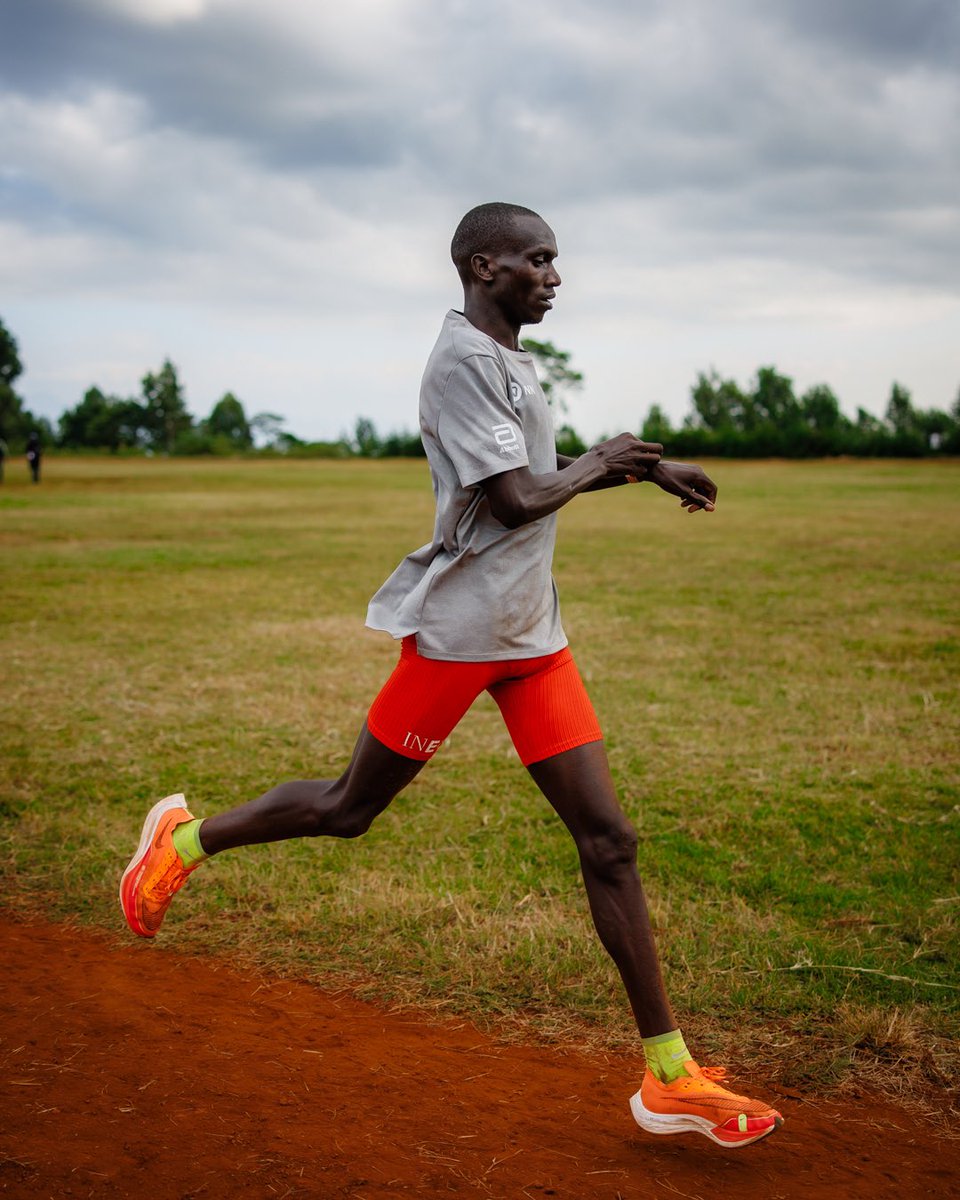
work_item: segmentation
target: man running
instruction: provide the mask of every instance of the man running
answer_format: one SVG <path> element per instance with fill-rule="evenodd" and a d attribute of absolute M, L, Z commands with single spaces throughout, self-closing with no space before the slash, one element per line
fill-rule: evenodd
<path fill-rule="evenodd" d="M 647 480 L 678 497 L 686 511 L 713 510 L 717 488 L 698 466 L 663 461 L 662 447 L 623 433 L 572 459 L 557 455 L 551 418 L 531 357 L 519 343 L 520 326 L 542 322 L 560 285 L 555 234 L 537 214 L 520 206 L 498 203 L 473 208 L 459 224 L 450 249 L 464 289 L 464 311 L 449 311 L 423 376 L 419 420 L 437 501 L 433 541 L 406 557 L 369 603 L 367 624 L 402 641 L 399 663 L 370 708 L 348 767 L 338 779 L 284 782 L 253 801 L 203 820 L 194 819 L 180 794 L 158 801 L 146 818 L 139 846 L 120 883 L 121 908 L 133 932 L 155 937 L 174 894 L 205 859 L 232 847 L 308 836 L 359 837 L 432 757 L 477 696 L 486 689 L 498 704 L 522 763 L 574 837 L 596 931 L 620 972 L 641 1037 L 647 1069 L 630 1106 L 639 1125 L 650 1133 L 700 1132 L 726 1148 L 747 1145 L 773 1132 L 783 1121 L 778 1111 L 721 1087 L 722 1068 L 699 1068 L 687 1049 L 666 995 L 637 866 L 637 837 L 617 800 L 599 725 L 562 631 L 552 566 L 557 510 L 583 492 Z"/>

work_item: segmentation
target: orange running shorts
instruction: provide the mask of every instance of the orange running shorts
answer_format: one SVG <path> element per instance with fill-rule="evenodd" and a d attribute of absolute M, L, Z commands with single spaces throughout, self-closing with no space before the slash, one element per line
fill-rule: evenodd
<path fill-rule="evenodd" d="M 525 766 L 581 745 L 603 739 L 597 718 L 569 648 L 537 658 L 484 662 L 464 662 L 424 658 L 418 652 L 415 635 L 403 638 L 399 662 L 370 708 L 367 720 L 369 730 L 379 741 L 400 755 L 422 761 L 430 759 L 481 692 L 487 690 L 498 705 L 517 752 Z"/>

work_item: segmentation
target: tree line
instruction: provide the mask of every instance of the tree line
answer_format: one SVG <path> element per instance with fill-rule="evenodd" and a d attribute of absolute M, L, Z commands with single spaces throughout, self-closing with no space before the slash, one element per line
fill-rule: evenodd
<path fill-rule="evenodd" d="M 871 457 L 909 457 L 960 453 L 960 391 L 949 410 L 915 408 L 910 392 L 900 383 L 893 383 L 882 419 L 860 408 L 852 420 L 842 412 L 837 397 L 827 384 L 817 384 L 798 396 L 790 378 L 767 366 L 759 368 L 752 384 L 744 388 L 714 372 L 699 374 L 691 392 L 692 411 L 678 428 L 674 428 L 660 406 L 652 405 L 642 425 L 641 435 L 646 440 L 662 442 L 678 457 L 714 456 L 799 458 L 844 455 Z"/>
<path fill-rule="evenodd" d="M 645 440 L 664 443 L 672 456 L 815 457 L 836 455 L 917 457 L 935 454 L 960 454 L 960 391 L 950 410 L 919 410 L 905 387 L 894 382 L 882 419 L 860 408 L 853 420 L 842 413 L 838 398 L 826 384 L 815 385 L 798 397 L 790 378 L 765 365 L 746 388 L 714 371 L 699 374 L 691 392 L 691 411 L 676 427 L 659 404 L 652 404 L 638 432 Z M 359 417 L 352 431 L 331 442 L 306 442 L 284 429 L 283 418 L 267 411 L 248 416 L 241 401 L 231 391 L 224 394 L 205 419 L 196 420 L 185 406 L 184 389 L 174 365 L 166 359 L 158 371 L 145 374 L 138 397 L 114 397 L 93 386 L 53 424 L 27 410 L 12 385 L 24 370 L 15 340 L 0 320 L 0 439 L 12 453 L 21 452 L 33 431 L 46 446 L 71 450 L 228 455 L 255 451 L 300 456 L 351 457 L 424 456 L 420 435 L 404 431 L 381 434 L 369 418 Z M 567 397 L 583 386 L 583 375 L 571 366 L 571 353 L 527 337 L 523 346 L 535 356 L 545 393 L 558 416 L 567 412 Z M 557 429 L 558 451 L 568 455 L 582 454 L 589 446 L 566 420 Z"/>

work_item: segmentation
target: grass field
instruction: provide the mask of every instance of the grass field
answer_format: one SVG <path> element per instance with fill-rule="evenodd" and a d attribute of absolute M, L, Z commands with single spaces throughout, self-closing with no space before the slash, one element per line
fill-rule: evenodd
<path fill-rule="evenodd" d="M 706 1060 L 723 1053 L 796 1085 L 843 1083 L 855 1074 L 891 1088 L 934 1085 L 956 1068 L 960 1005 L 957 932 L 960 915 L 960 503 L 956 462 L 720 463 L 709 468 L 721 486 L 717 514 L 689 516 L 650 486 L 583 497 L 563 513 L 556 567 L 567 631 L 602 721 L 623 803 L 640 830 L 640 855 L 674 1004 Z M 396 658 L 393 642 L 362 627 L 367 599 L 404 553 L 430 538 L 433 498 L 422 462 L 158 461 L 49 458 L 41 487 L 10 480 L 0 490 L 2 658 L 2 902 L 118 931 L 117 884 L 149 802 L 180 790 L 199 816 L 255 795 L 282 778 L 335 775 L 345 763 L 366 707 Z M 572 843 L 517 763 L 492 701 L 482 699 L 421 777 L 359 842 L 295 842 L 232 852 L 202 870 L 175 903 L 160 940 L 190 955 L 211 951 L 375 995 L 615 1048 L 633 1037 L 617 977 L 593 938 Z"/>

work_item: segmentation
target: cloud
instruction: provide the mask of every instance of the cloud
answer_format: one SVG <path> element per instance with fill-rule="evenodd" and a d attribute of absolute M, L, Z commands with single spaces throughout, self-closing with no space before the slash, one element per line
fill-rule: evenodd
<path fill-rule="evenodd" d="M 340 408 L 359 405 L 382 387 L 385 407 L 409 384 L 404 350 L 388 333 L 398 323 L 432 332 L 443 309 L 458 299 L 445 248 L 459 214 L 482 199 L 518 200 L 542 211 L 558 232 L 566 284 L 550 328 L 573 347 L 605 344 L 602 328 L 658 329 L 688 380 L 725 333 L 747 362 L 749 332 L 769 354 L 794 352 L 788 322 L 819 330 L 826 360 L 838 362 L 838 329 L 874 329 L 879 360 L 898 370 L 893 313 L 935 329 L 960 292 L 960 104 L 958 10 L 952 1 L 733 0 L 719 7 L 704 0 L 612 0 L 470 4 L 463 0 L 368 0 L 349 6 L 240 0 L 8 0 L 0 52 L 0 228 L 8 248 L 0 265 L 6 324 L 17 315 L 44 347 L 42 305 L 52 321 L 73 321 L 80 306 L 103 305 L 116 334 L 139 314 L 156 325 L 153 347 L 176 358 L 187 310 L 211 329 L 209 358 L 191 344 L 192 369 L 211 378 L 224 328 L 270 319 L 272 351 L 305 365 L 311 320 L 334 332 L 315 335 L 328 363 L 349 329 L 376 328 L 390 345 L 369 345 L 362 383 L 346 383 Z M 74 402 L 67 366 L 30 351 L 24 385 L 52 408 Z M 947 348 L 927 359 L 926 386 L 956 387 Z M 278 369 L 296 421 L 321 422 L 298 398 L 309 390 Z M 671 373 L 672 408 L 686 399 Z M 602 363 L 587 375 L 610 386 Z"/>
<path fill-rule="evenodd" d="M 198 18 L 210 7 L 205 0 L 93 0 L 92 9 L 119 16 L 135 22 L 140 22 L 150 25 L 165 25 Z"/>
<path fill-rule="evenodd" d="M 852 55 L 882 64 L 914 63 L 926 70 L 933 66 L 951 73 L 955 71 L 960 45 L 960 11 L 951 0 L 913 0 L 908 6 L 893 0 L 846 0 L 842 5 L 829 0 L 788 0 L 767 9 L 780 23 L 785 34 L 799 34 L 816 43 L 819 50 L 845 61 Z"/>

